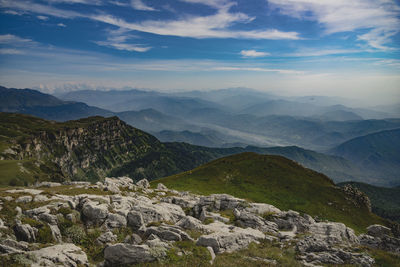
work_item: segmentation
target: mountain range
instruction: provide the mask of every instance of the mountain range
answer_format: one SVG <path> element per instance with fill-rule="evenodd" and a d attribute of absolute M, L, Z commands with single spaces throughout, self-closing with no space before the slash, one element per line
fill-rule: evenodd
<path fill-rule="evenodd" d="M 125 91 L 81 91 L 69 93 L 70 98 L 83 95 L 82 99 L 90 103 L 95 102 L 104 103 L 107 99 L 110 106 L 116 105 L 122 101 L 134 100 L 146 109 L 115 112 L 87 105 L 86 103 L 61 100 L 53 96 L 28 89 L 9 89 L 0 87 L 1 101 L 0 111 L 24 113 L 47 119 L 61 121 L 84 118 L 90 116 L 116 116 L 134 127 L 148 132 L 164 142 L 186 142 L 191 144 L 215 148 L 234 147 L 237 152 L 252 151 L 265 154 L 278 154 L 297 161 L 307 167 L 326 174 L 336 182 L 353 181 L 372 183 L 376 185 L 394 186 L 399 184 L 397 158 L 399 153 L 395 146 L 384 145 L 386 151 L 381 161 L 371 161 L 367 164 L 362 164 L 365 153 L 358 153 L 353 157 L 341 153 L 343 147 L 354 138 L 393 129 L 400 128 L 400 119 L 331 121 L 313 117 L 304 117 L 281 115 L 257 116 L 249 114 L 236 114 L 228 107 L 212 101 L 221 101 L 228 98 L 237 103 L 239 98 L 243 98 L 245 105 L 253 105 L 258 101 L 288 102 L 289 100 L 278 100 L 273 96 L 246 89 L 221 90 L 209 93 L 199 92 L 189 92 L 172 95 L 137 90 Z M 388 143 L 397 142 L 394 134 L 380 137 Z M 203 163 L 214 158 L 230 154 L 229 152 L 224 152 L 199 163 Z M 167 109 L 169 103 L 173 103 L 173 112 Z M 362 151 L 353 145 L 349 151 Z M 148 103 L 153 108 L 146 106 L 148 98 L 156 97 Z M 370 153 L 382 153 L 372 147 Z M 329 110 L 339 105 L 330 105 L 324 109 Z M 162 112 L 154 108 L 155 107 L 168 112 Z M 245 93 L 249 94 L 249 98 L 244 98 Z M 175 168 L 176 172 L 183 168 Z M 310 105 L 300 101 L 300 104 Z M 329 157 L 326 153 L 334 155 Z"/>

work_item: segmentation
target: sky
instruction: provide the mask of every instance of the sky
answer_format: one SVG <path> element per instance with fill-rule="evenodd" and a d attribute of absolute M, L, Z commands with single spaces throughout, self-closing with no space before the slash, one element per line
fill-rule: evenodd
<path fill-rule="evenodd" d="M 283 95 L 329 95 L 356 98 L 363 102 L 386 103 L 400 102 L 400 0 L 179 0 L 0 0 L 0 85 L 18 88 L 37 88 L 46 92 L 57 92 L 84 89 L 141 88 L 165 91 L 188 90 L 205 90 L 236 87 L 246 87 Z"/>

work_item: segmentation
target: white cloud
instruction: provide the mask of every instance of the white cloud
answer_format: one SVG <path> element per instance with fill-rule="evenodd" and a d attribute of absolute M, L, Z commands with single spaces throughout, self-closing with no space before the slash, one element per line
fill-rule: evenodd
<path fill-rule="evenodd" d="M 230 4 L 217 9 L 216 14 L 205 16 L 186 16 L 177 20 L 169 20 L 165 21 L 159 20 L 150 20 L 134 23 L 128 22 L 120 18 L 109 15 L 90 15 L 68 10 L 62 10 L 55 7 L 38 4 L 27 1 L 16 2 L 9 0 L 0 0 L 0 7 L 17 9 L 21 11 L 37 13 L 63 18 L 85 18 L 105 23 L 129 30 L 133 30 L 138 31 L 161 35 L 197 38 L 225 38 L 248 39 L 270 39 L 274 40 L 285 39 L 296 40 L 301 39 L 298 32 L 285 32 L 274 29 L 239 31 L 228 29 L 232 26 L 239 23 L 248 23 L 255 19 L 239 12 L 233 13 L 229 13 Z"/>
<path fill-rule="evenodd" d="M 270 55 L 270 53 L 257 51 L 255 50 L 243 50 L 239 53 L 244 57 L 264 57 Z"/>
<path fill-rule="evenodd" d="M 400 7 L 392 0 L 325 0 L 267 0 L 272 7 L 276 7 L 282 13 L 295 18 L 318 21 L 325 29 L 326 34 L 341 32 L 353 31 L 363 29 L 370 32 L 358 36 L 358 40 L 366 41 L 370 47 L 383 50 L 391 49 L 385 45 L 391 42 L 391 37 L 400 31 L 400 19 L 399 21 Z"/>
<path fill-rule="evenodd" d="M 57 26 L 62 27 L 68 27 L 63 23 L 58 23 Z"/>
<path fill-rule="evenodd" d="M 137 9 L 135 10 L 148 11 L 157 11 L 156 9 L 152 7 L 147 5 L 141 0 L 131 0 L 131 4 L 132 8 Z"/>
<path fill-rule="evenodd" d="M 183 2 L 191 3 L 196 4 L 200 4 L 207 5 L 212 7 L 219 8 L 223 7 L 232 2 L 229 0 L 180 0 Z"/>
<path fill-rule="evenodd" d="M 23 0 L 19 1 L 9 0 L 0 0 L 0 8 L 7 8 L 24 12 L 35 13 L 62 18 L 69 18 L 86 17 L 85 15 L 74 11 L 58 9 L 58 8 L 51 6 L 39 4 L 29 1 Z"/>
<path fill-rule="evenodd" d="M 228 28 L 234 24 L 239 23 L 248 23 L 254 19 L 242 13 L 228 13 L 228 7 L 217 10 L 219 11 L 216 14 L 207 16 L 188 16 L 182 19 L 165 21 L 153 20 L 144 21 L 139 23 L 129 23 L 122 19 L 107 15 L 95 15 L 91 17 L 94 20 L 100 21 L 108 24 L 117 26 L 122 28 L 161 35 L 165 35 L 196 38 L 227 38 L 262 39 L 290 39 L 295 40 L 300 39 L 298 32 L 284 32 L 273 29 L 245 31 L 239 31 L 229 30 Z"/>
<path fill-rule="evenodd" d="M 293 74 L 300 75 L 306 73 L 303 71 L 294 70 L 284 69 L 274 69 L 255 67 L 235 67 L 225 66 L 223 67 L 214 67 L 213 70 L 222 71 L 242 71 L 261 72 L 276 72 L 282 74 Z"/>
<path fill-rule="evenodd" d="M 49 19 L 47 16 L 42 16 L 40 15 L 36 17 L 39 19 L 45 21 Z"/>
<path fill-rule="evenodd" d="M 152 48 L 153 47 L 146 46 L 139 44 L 134 44 L 127 42 L 131 39 L 133 39 L 137 37 L 135 36 L 130 34 L 124 29 L 119 28 L 121 29 L 115 30 L 108 30 L 107 35 L 108 35 L 106 41 L 95 41 L 96 45 L 104 46 L 112 48 L 119 50 L 123 50 L 133 52 L 146 52 Z"/>
<path fill-rule="evenodd" d="M 345 54 L 349 54 L 356 53 L 365 52 L 364 50 L 348 49 L 302 49 L 298 51 L 293 53 L 286 54 L 283 56 L 298 57 L 315 57 L 332 55 Z"/>
<path fill-rule="evenodd" d="M 15 49 L 1 48 L 0 50 L 0 54 L 5 55 L 17 55 L 24 54 L 24 52 L 20 50 Z"/>
<path fill-rule="evenodd" d="M 78 4 L 95 5 L 102 5 L 103 3 L 103 1 L 101 0 L 44 0 L 50 3 L 59 3 L 74 4 Z"/>
<path fill-rule="evenodd" d="M 23 44 L 32 44 L 35 42 L 30 39 L 27 39 L 23 38 L 10 34 L 6 34 L 4 35 L 0 35 L 0 44 L 20 45 Z"/>

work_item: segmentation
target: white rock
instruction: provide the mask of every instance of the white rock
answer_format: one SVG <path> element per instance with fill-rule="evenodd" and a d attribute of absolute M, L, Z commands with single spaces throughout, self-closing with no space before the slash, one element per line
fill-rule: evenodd
<path fill-rule="evenodd" d="M 21 196 L 16 199 L 15 202 L 20 203 L 28 203 L 32 201 L 32 196 L 28 195 L 24 196 Z"/>
<path fill-rule="evenodd" d="M 13 189 L 5 191 L 8 193 L 25 193 L 35 195 L 39 194 L 43 192 L 43 190 L 31 189 Z"/>
<path fill-rule="evenodd" d="M 119 243 L 114 245 L 108 246 L 104 251 L 104 257 L 106 262 L 106 266 L 116 266 L 134 264 L 149 262 L 155 261 L 156 257 L 152 255 L 152 251 L 149 246 L 145 245 L 135 245 L 123 243 Z"/>
<path fill-rule="evenodd" d="M 164 185 L 165 184 L 159 183 L 157 185 L 157 189 L 161 191 L 165 191 L 169 189 Z"/>
<path fill-rule="evenodd" d="M 66 244 L 61 244 L 48 247 L 36 251 L 28 252 L 36 258 L 36 264 L 31 266 L 57 266 L 59 265 L 75 267 L 82 265 L 88 266 L 89 264 L 86 254 L 82 250 L 82 249 L 73 244 L 69 243 L 64 243 Z"/>
<path fill-rule="evenodd" d="M 138 186 L 138 187 L 146 189 L 150 187 L 150 184 L 148 180 L 147 179 L 143 179 L 139 181 L 135 184 Z"/>

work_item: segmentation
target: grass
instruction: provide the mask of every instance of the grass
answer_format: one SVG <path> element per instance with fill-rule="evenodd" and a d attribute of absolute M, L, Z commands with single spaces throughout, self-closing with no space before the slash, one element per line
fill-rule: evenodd
<path fill-rule="evenodd" d="M 355 207 L 352 201 L 347 200 L 345 195 L 340 189 L 336 187 L 330 179 L 324 175 L 303 167 L 292 161 L 280 156 L 259 155 L 254 153 L 242 153 L 213 161 L 190 171 L 157 180 L 153 184 L 160 182 L 171 188 L 182 191 L 190 191 L 194 193 L 207 195 L 215 193 L 226 193 L 252 201 L 271 204 L 283 210 L 294 210 L 332 221 L 342 222 L 356 230 L 357 233 L 365 232 L 366 227 L 374 223 L 386 224 L 385 220 L 369 212 L 366 207 Z"/>

